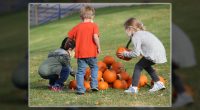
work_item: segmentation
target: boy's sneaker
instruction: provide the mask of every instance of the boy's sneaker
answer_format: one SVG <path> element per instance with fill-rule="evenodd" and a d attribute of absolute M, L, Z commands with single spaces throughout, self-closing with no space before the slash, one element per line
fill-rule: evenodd
<path fill-rule="evenodd" d="M 192 104 L 194 101 L 191 95 L 190 95 L 185 92 L 184 93 L 178 94 L 178 96 L 175 102 L 175 103 L 171 106 L 175 108 L 180 107 L 187 105 Z"/>
<path fill-rule="evenodd" d="M 164 86 L 164 83 L 160 81 L 156 81 L 158 82 L 154 82 L 154 84 L 152 88 L 152 89 L 149 90 L 149 92 L 153 92 L 167 88 Z"/>
<path fill-rule="evenodd" d="M 137 94 L 138 92 L 138 91 L 137 87 L 133 87 L 131 86 L 126 90 L 123 92 L 128 93 Z"/>
<path fill-rule="evenodd" d="M 99 89 L 97 88 L 92 88 L 91 90 L 95 92 L 99 91 Z"/>
<path fill-rule="evenodd" d="M 62 91 L 61 90 L 63 89 L 60 85 L 56 84 L 52 86 L 50 90 L 56 92 Z"/>

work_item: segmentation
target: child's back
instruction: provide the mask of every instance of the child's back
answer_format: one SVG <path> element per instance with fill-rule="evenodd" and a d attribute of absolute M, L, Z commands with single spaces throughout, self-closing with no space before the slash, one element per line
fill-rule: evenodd
<path fill-rule="evenodd" d="M 69 37 L 73 37 L 74 38 L 76 42 L 75 55 L 76 58 L 83 58 L 96 57 L 98 53 L 97 52 L 97 47 L 94 41 L 94 34 L 99 34 L 97 25 L 95 23 L 89 22 L 82 22 L 80 23 L 71 30 L 68 34 Z"/>
<path fill-rule="evenodd" d="M 143 56 L 152 60 L 156 63 L 163 63 L 167 61 L 166 58 L 166 54 L 165 49 L 161 41 L 153 34 L 147 31 L 137 31 L 132 38 L 133 43 L 134 42 L 138 42 L 133 44 L 142 44 L 141 45 L 141 51 L 139 48 L 138 52 L 142 51 L 141 52 L 141 53 Z M 137 47 L 134 48 L 138 49 Z M 138 45 L 134 45 L 136 46 Z"/>
<path fill-rule="evenodd" d="M 48 57 L 41 65 L 42 66 L 40 66 L 38 71 L 41 76 L 46 76 L 54 74 L 58 74 L 59 75 L 62 68 L 62 64 L 63 65 L 67 66 L 70 65 L 70 57 L 68 53 L 63 49 L 61 49 L 59 48 L 52 52 L 49 52 Z"/>

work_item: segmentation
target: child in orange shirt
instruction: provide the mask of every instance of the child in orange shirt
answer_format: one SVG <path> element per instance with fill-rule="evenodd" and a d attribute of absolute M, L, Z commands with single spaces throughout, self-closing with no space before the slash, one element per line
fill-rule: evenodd
<path fill-rule="evenodd" d="M 97 60 L 97 56 L 100 52 L 101 51 L 100 47 L 99 36 L 99 31 L 98 26 L 94 23 L 93 22 L 95 11 L 91 6 L 86 6 L 80 9 L 80 16 L 82 20 L 82 22 L 77 25 L 72 29 L 70 30 L 68 34 L 69 38 L 74 39 L 76 43 L 75 52 L 75 58 L 77 58 L 78 70 L 77 75 L 76 73 L 77 87 L 77 94 L 82 95 L 80 94 L 84 94 L 86 90 L 84 86 L 84 76 L 87 65 L 89 65 L 89 66 L 91 70 L 91 87 L 92 91 L 98 91 L 98 84 L 97 77 L 98 71 Z"/>

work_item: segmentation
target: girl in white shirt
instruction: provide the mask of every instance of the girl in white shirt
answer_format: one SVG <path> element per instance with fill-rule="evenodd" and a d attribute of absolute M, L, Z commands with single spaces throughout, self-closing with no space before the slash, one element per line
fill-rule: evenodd
<path fill-rule="evenodd" d="M 144 69 L 147 71 L 153 80 L 154 81 L 154 85 L 152 89 L 149 90 L 149 92 L 154 92 L 165 88 L 164 84 L 160 81 L 159 82 L 159 78 L 155 71 L 152 67 L 152 65 L 157 64 L 159 64 L 167 62 L 166 58 L 166 54 L 165 49 L 163 45 L 159 39 L 154 35 L 151 33 L 147 31 L 145 31 L 143 24 L 135 18 L 129 18 L 124 24 L 125 30 L 128 36 L 129 37 L 130 37 L 132 42 L 134 46 L 134 48 L 131 52 L 127 51 L 117 54 L 121 57 L 126 57 L 130 58 L 134 57 L 143 56 L 138 63 L 136 63 L 133 74 L 132 79 L 132 84 L 129 88 L 129 89 L 124 91 L 127 93 L 137 93 L 138 91 L 138 87 L 137 87 L 139 82 L 140 76 L 141 71 Z"/>

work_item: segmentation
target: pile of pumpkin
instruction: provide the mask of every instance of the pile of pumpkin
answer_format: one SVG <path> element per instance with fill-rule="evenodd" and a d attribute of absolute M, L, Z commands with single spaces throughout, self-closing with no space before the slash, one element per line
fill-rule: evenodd
<path fill-rule="evenodd" d="M 127 89 L 132 83 L 132 78 L 126 71 L 123 64 L 119 62 L 118 62 L 111 56 L 105 56 L 103 60 L 104 61 L 99 61 L 97 64 L 99 69 L 98 72 L 98 78 L 97 76 L 98 84 L 98 89 L 101 90 L 105 90 L 109 88 L 122 89 Z M 90 87 L 91 75 L 91 71 L 89 67 L 87 67 L 85 72 L 84 81 L 84 85 L 87 91 L 88 91 L 92 88 Z M 141 74 L 138 86 L 138 88 L 143 87 L 146 85 L 147 85 L 148 80 L 146 75 L 145 74 Z M 75 79 L 71 81 L 70 80 L 69 87 L 71 89 L 76 89 L 76 81 Z M 163 78 L 161 77 L 160 76 L 160 80 L 164 82 L 165 82 Z M 151 81 L 151 85 L 153 85 L 153 81 Z"/>

